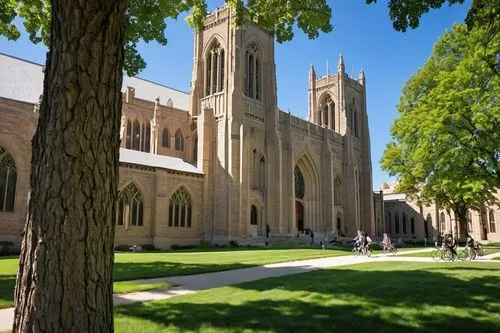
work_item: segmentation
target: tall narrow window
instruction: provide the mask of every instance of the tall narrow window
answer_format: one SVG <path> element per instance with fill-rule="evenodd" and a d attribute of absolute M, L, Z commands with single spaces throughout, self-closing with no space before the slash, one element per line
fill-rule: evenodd
<path fill-rule="evenodd" d="M 133 124 L 132 146 L 132 149 L 136 150 L 140 150 L 140 124 L 138 120 L 136 119 Z"/>
<path fill-rule="evenodd" d="M 413 217 L 410 219 L 411 227 L 410 225 L 411 229 L 411 234 L 414 235 L 415 233 L 415 219 Z"/>
<path fill-rule="evenodd" d="M 198 159 L 198 139 L 196 136 L 194 140 L 193 153 L 193 160 L 194 164 L 196 164 Z"/>
<path fill-rule="evenodd" d="M 255 205 L 252 205 L 251 208 L 251 213 L 250 224 L 253 225 L 257 225 L 257 209 Z"/>
<path fill-rule="evenodd" d="M 180 187 L 172 196 L 169 206 L 169 217 L 168 226 L 173 227 L 183 227 L 191 228 L 192 224 L 192 206 L 191 199 L 188 193 L 184 187 Z"/>
<path fill-rule="evenodd" d="M 445 215 L 442 211 L 440 214 L 440 227 L 442 232 L 446 231 L 446 224 Z"/>
<path fill-rule="evenodd" d="M 127 120 L 126 131 L 126 148 L 129 149 L 131 148 L 131 142 L 132 132 L 132 128 L 130 120 Z"/>
<path fill-rule="evenodd" d="M 179 151 L 183 151 L 184 149 L 184 139 L 181 131 L 178 129 L 175 134 L 175 149 Z"/>
<path fill-rule="evenodd" d="M 150 152 L 151 142 L 151 128 L 149 124 L 146 126 L 145 139 L 145 152 Z"/>
<path fill-rule="evenodd" d="M 206 55 L 206 59 L 205 63 L 206 67 L 205 86 L 206 84 L 205 94 L 206 96 L 214 94 L 223 91 L 224 87 L 225 58 L 225 54 L 224 50 L 217 40 L 214 40 L 210 46 L 208 51 Z"/>
<path fill-rule="evenodd" d="M 388 224 L 387 229 L 388 233 L 392 233 L 392 217 L 390 211 L 388 214 Z"/>
<path fill-rule="evenodd" d="M 489 214 L 490 232 L 491 233 L 496 233 L 496 229 L 495 218 L 494 211 L 492 210 L 490 210 Z"/>
<path fill-rule="evenodd" d="M 16 188 L 17 182 L 17 171 L 14 159 L 7 150 L 0 146 L 0 212 L 10 212 L 14 211 L 15 195 Z"/>
<path fill-rule="evenodd" d="M 353 133 L 355 137 L 359 137 L 358 120 L 358 112 L 356 108 L 354 108 L 353 113 L 353 129 Z"/>
<path fill-rule="evenodd" d="M 265 185 L 265 160 L 263 156 L 260 160 L 259 165 L 259 176 L 258 174 L 259 179 L 259 183 L 258 187 L 261 189 L 264 189 Z"/>
<path fill-rule="evenodd" d="M 302 174 L 302 173 L 298 167 L 295 167 L 294 175 L 295 187 L 295 197 L 298 198 L 302 199 L 304 198 L 305 190 L 304 178 Z"/>
<path fill-rule="evenodd" d="M 335 120 L 335 105 L 331 98 L 331 97 L 328 93 L 326 96 L 321 99 L 319 103 L 318 116 L 318 124 L 324 126 L 322 125 L 326 125 L 328 128 L 335 129 L 335 124 L 334 126 Z"/>
<path fill-rule="evenodd" d="M 223 91 L 224 89 L 224 85 L 225 79 L 224 75 L 225 71 L 225 54 L 224 49 L 221 49 L 220 52 L 220 58 L 219 56 L 220 62 L 220 74 L 219 91 Z"/>
<path fill-rule="evenodd" d="M 261 76 L 262 67 L 261 54 L 258 46 L 256 42 L 251 42 L 247 47 L 245 54 L 245 60 L 244 89 L 245 95 L 251 98 L 258 99 L 262 99 L 262 86 L 261 88 L 262 74 Z"/>
<path fill-rule="evenodd" d="M 407 234 L 407 216 L 405 212 L 403 212 L 402 219 L 402 224 L 403 234 Z"/>
<path fill-rule="evenodd" d="M 169 134 L 169 132 L 167 128 L 164 128 L 162 134 L 162 146 L 168 148 L 170 147 Z"/>
<path fill-rule="evenodd" d="M 337 205 L 341 205 L 342 201 L 341 194 L 341 183 L 340 178 L 337 177 L 334 182 L 334 204 Z"/>
<path fill-rule="evenodd" d="M 144 206 L 142 195 L 136 186 L 132 183 L 129 183 L 119 194 L 118 199 L 118 203 L 119 213 L 117 217 L 117 225 L 125 225 L 126 227 L 133 226 L 143 226 L 144 209 L 143 204 Z"/>
<path fill-rule="evenodd" d="M 399 234 L 399 216 L 396 212 L 394 219 L 395 217 L 395 234 Z"/>
<path fill-rule="evenodd" d="M 429 212 L 426 218 L 426 223 L 424 224 L 425 228 L 425 236 L 428 237 L 429 235 L 429 225 L 432 229 L 432 217 L 430 213 Z"/>

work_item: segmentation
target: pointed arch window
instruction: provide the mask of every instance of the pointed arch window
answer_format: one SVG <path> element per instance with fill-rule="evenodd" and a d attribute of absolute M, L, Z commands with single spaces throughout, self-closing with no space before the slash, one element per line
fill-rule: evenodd
<path fill-rule="evenodd" d="M 320 101 L 319 105 L 318 116 L 318 124 L 322 125 L 326 125 L 329 128 L 335 130 L 335 104 L 332 100 L 330 95 L 328 94 Z"/>
<path fill-rule="evenodd" d="M 414 236 L 415 232 L 415 221 L 414 217 L 412 217 L 410 218 L 410 222 L 411 234 L 413 234 Z"/>
<path fill-rule="evenodd" d="M 490 232 L 491 233 L 496 233 L 496 229 L 495 218 L 494 211 L 492 210 L 490 210 L 489 214 Z"/>
<path fill-rule="evenodd" d="M 142 195 L 138 188 L 133 183 L 129 183 L 119 194 L 118 199 L 118 216 L 117 225 L 125 225 L 125 227 L 134 226 L 143 226 L 144 210 L 144 204 Z"/>
<path fill-rule="evenodd" d="M 7 150 L 0 146 L 0 212 L 14 212 L 15 194 L 17 182 L 17 171 L 14 159 Z"/>
<path fill-rule="evenodd" d="M 305 190 L 304 178 L 302 174 L 302 173 L 298 167 L 295 167 L 294 173 L 295 189 L 295 197 L 298 198 L 302 199 L 304 198 Z"/>
<path fill-rule="evenodd" d="M 244 77 L 244 92 L 246 96 L 252 98 L 260 100 L 262 98 L 261 75 L 262 68 L 261 59 L 261 53 L 259 47 L 255 41 L 248 44 L 245 54 L 244 63 L 245 63 L 244 70 L 245 70 Z"/>
<path fill-rule="evenodd" d="M 392 233 L 392 217 L 390 212 L 388 212 L 388 233 Z"/>
<path fill-rule="evenodd" d="M 132 126 L 130 120 L 127 120 L 126 129 L 126 148 L 129 149 L 131 148 L 131 144 L 132 130 Z"/>
<path fill-rule="evenodd" d="M 359 137 L 359 131 L 358 116 L 358 112 L 356 106 L 353 111 L 353 129 L 354 135 L 355 137 Z"/>
<path fill-rule="evenodd" d="M 132 139 L 132 149 L 136 150 L 140 150 L 140 131 L 141 127 L 139 121 L 136 119 L 133 124 Z"/>
<path fill-rule="evenodd" d="M 180 129 L 178 129 L 175 134 L 175 150 L 179 151 L 183 151 L 184 149 L 184 138 Z"/>
<path fill-rule="evenodd" d="M 467 231 L 470 232 L 468 233 L 473 232 L 472 217 L 472 215 L 470 211 L 467 211 L 466 215 L 467 225 Z"/>
<path fill-rule="evenodd" d="M 407 214 L 404 212 L 403 211 L 402 218 L 402 226 L 403 234 L 407 234 Z"/>
<path fill-rule="evenodd" d="M 257 207 L 254 205 L 252 205 L 251 208 L 251 213 L 250 224 L 252 225 L 256 225 L 258 224 L 257 219 Z"/>
<path fill-rule="evenodd" d="M 145 149 L 144 151 L 146 152 L 150 152 L 151 142 L 151 128 L 150 124 L 147 124 L 146 126 L 144 139 L 145 141 L 144 145 Z"/>
<path fill-rule="evenodd" d="M 262 189 L 264 189 L 265 185 L 265 160 L 263 156 L 260 160 L 259 165 L 258 181 L 259 183 L 258 187 Z"/>
<path fill-rule="evenodd" d="M 194 164 L 196 164 L 198 159 L 198 137 L 196 136 L 194 140 L 193 151 L 193 160 Z"/>
<path fill-rule="evenodd" d="M 170 148 L 170 141 L 169 132 L 167 128 L 164 128 L 162 132 L 162 146 L 168 148 Z"/>
<path fill-rule="evenodd" d="M 205 87 L 206 87 L 205 94 L 206 96 L 214 94 L 223 91 L 224 87 L 225 59 L 225 52 L 218 41 L 214 40 L 210 46 L 209 51 L 207 52 L 205 64 L 206 64 Z"/>
<path fill-rule="evenodd" d="M 446 223 L 445 216 L 444 212 L 441 212 L 440 215 L 440 225 L 441 231 L 446 231 Z"/>
<path fill-rule="evenodd" d="M 334 204 L 336 205 L 340 205 L 342 204 L 341 189 L 341 182 L 339 177 L 337 177 L 334 182 Z"/>
<path fill-rule="evenodd" d="M 180 187 L 172 196 L 169 206 L 169 216 L 168 227 L 180 227 L 191 228 L 192 224 L 192 204 L 191 199 L 189 194 L 184 187 Z"/>
<path fill-rule="evenodd" d="M 432 228 L 432 217 L 430 213 L 428 213 L 426 219 L 426 223 L 424 224 L 425 230 L 425 236 L 427 237 L 429 236 L 429 232 L 428 229 L 430 225 Z"/>

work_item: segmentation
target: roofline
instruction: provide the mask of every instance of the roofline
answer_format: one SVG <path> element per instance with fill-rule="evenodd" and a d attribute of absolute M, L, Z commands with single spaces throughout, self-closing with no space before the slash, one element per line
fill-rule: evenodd
<path fill-rule="evenodd" d="M 18 60 L 29 63 L 43 67 L 45 66 L 45 65 L 32 61 L 15 56 L 9 54 L 3 53 L 5 52 L 0 52 L 0 55 L 2 55 Z"/>
<path fill-rule="evenodd" d="M 130 78 L 132 78 L 139 79 L 153 84 L 167 88 L 184 94 L 189 95 L 189 92 L 183 91 L 179 89 L 170 87 L 160 83 L 156 82 L 137 76 L 134 76 Z M 2 52 L 0 52 L 0 56 L 1 55 L 14 59 L 21 61 L 39 66 L 43 68 L 45 65 L 38 63 L 12 55 Z"/>

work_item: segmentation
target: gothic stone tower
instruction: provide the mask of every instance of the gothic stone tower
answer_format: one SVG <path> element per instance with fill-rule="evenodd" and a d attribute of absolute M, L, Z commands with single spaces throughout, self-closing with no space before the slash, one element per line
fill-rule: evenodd
<path fill-rule="evenodd" d="M 334 182 L 336 198 L 334 200 L 334 217 L 345 217 L 346 226 L 350 225 L 356 229 L 370 232 L 374 230 L 373 202 L 372 197 L 371 159 L 366 100 L 366 83 L 364 71 L 361 71 L 357 80 L 351 78 L 346 74 L 342 54 L 338 60 L 337 73 L 331 74 L 318 78 L 312 66 L 309 75 L 309 105 L 308 116 L 310 121 L 342 135 L 343 139 L 342 166 L 342 173 Z"/>
<path fill-rule="evenodd" d="M 310 74 L 309 105 L 309 122 L 278 110 L 277 105 L 273 38 L 251 23 L 238 28 L 234 24 L 234 14 L 228 6 L 207 15 L 203 30 L 195 35 L 193 75 L 191 85 L 191 115 L 196 122 L 198 145 L 198 166 L 205 174 L 203 215 L 204 222 L 202 239 L 214 242 L 225 242 L 232 239 L 242 241 L 266 235 L 266 229 L 270 228 L 272 236 L 293 236 L 309 228 L 317 232 L 336 231 L 353 234 L 360 228 L 370 231 L 372 221 L 371 172 L 364 79 L 352 80 L 344 73 L 343 63 L 339 62 L 339 73 L 322 78 L 316 78 L 313 68 Z"/>
<path fill-rule="evenodd" d="M 230 7 L 224 7 L 206 16 L 203 30 L 195 35 L 193 76 L 191 86 L 191 115 L 197 121 L 198 131 L 198 167 L 206 173 L 206 184 L 205 189 L 209 202 L 204 209 L 205 222 L 204 239 L 213 241 L 235 239 L 242 237 L 261 235 L 265 232 L 264 220 L 270 219 L 266 216 L 267 198 L 275 195 L 269 185 L 273 172 L 266 172 L 275 159 L 266 150 L 266 146 L 276 146 L 277 135 L 276 130 L 277 117 L 274 54 L 274 39 L 252 24 L 236 28 L 234 24 L 234 14 Z"/>

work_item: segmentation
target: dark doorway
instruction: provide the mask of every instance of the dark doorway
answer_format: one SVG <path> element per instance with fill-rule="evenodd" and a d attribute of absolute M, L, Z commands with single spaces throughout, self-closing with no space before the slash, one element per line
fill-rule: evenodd
<path fill-rule="evenodd" d="M 304 230 L 304 209 L 302 203 L 298 201 L 295 202 L 296 214 L 296 221 L 297 229 L 299 232 L 303 232 Z"/>
<path fill-rule="evenodd" d="M 341 217 L 339 216 L 337 216 L 337 232 L 340 236 L 342 234 L 341 221 Z"/>

